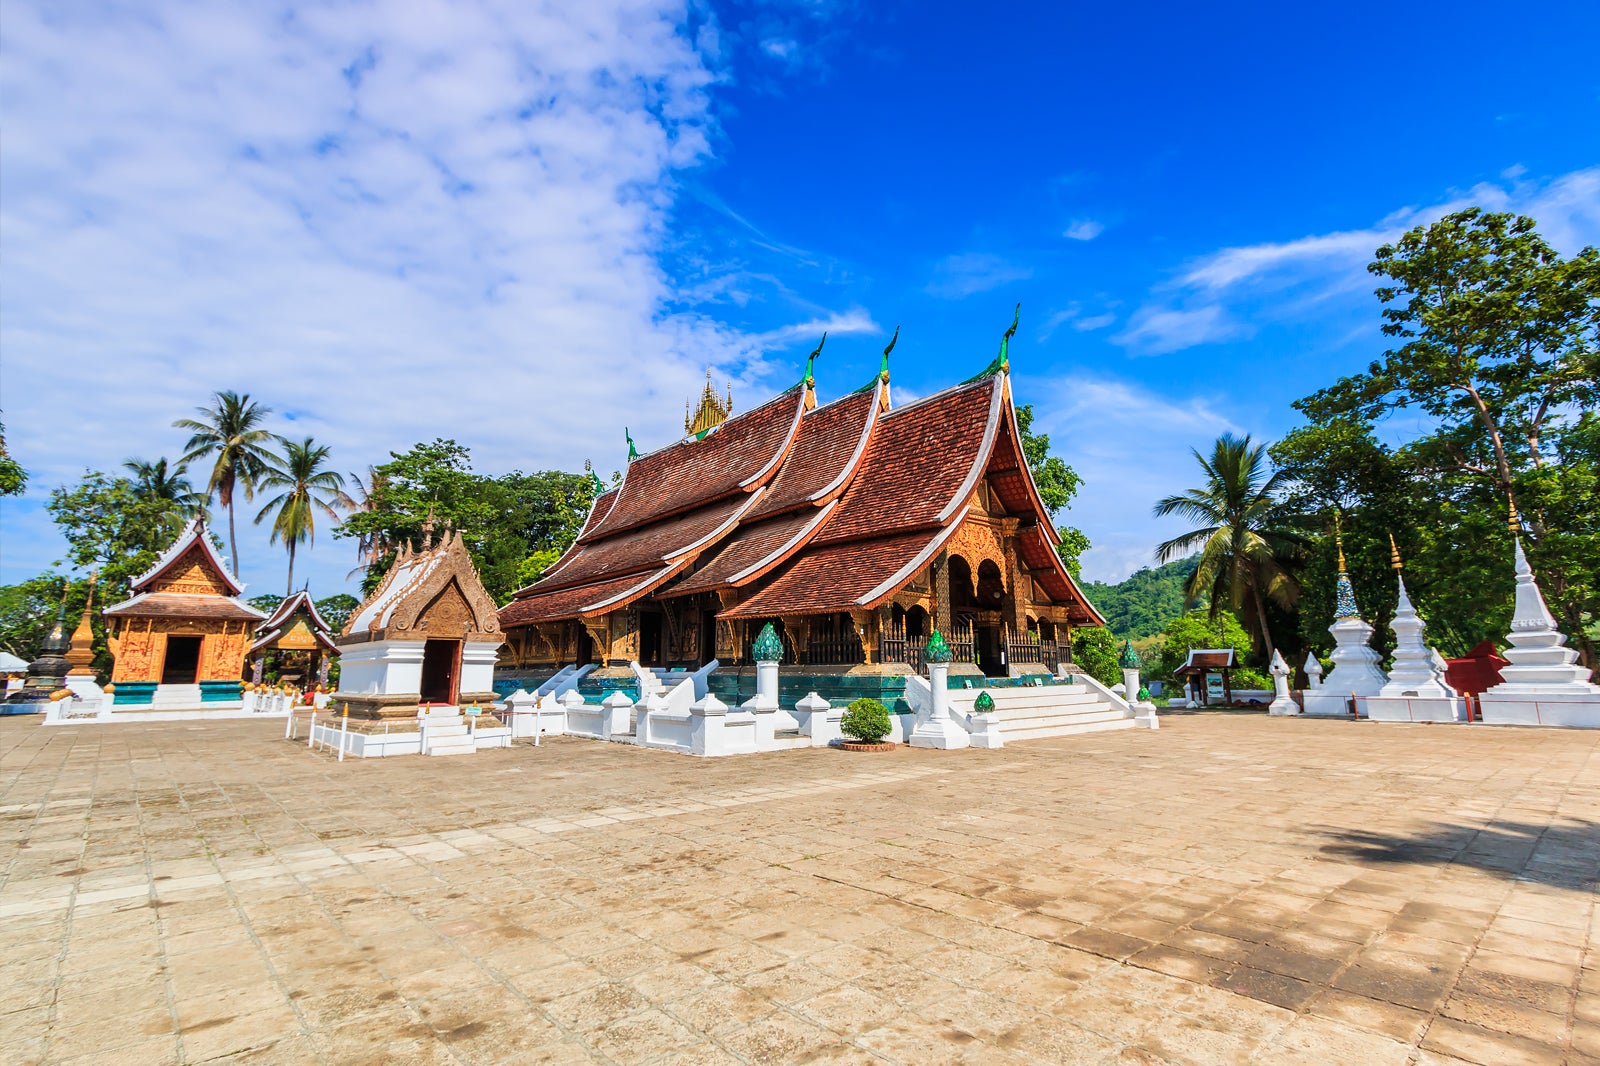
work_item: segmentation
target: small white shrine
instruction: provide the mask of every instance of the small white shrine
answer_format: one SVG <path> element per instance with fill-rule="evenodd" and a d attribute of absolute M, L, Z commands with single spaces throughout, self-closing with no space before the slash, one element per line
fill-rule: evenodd
<path fill-rule="evenodd" d="M 1319 686 L 1315 685 L 1303 693 L 1303 713 L 1310 716 L 1351 717 L 1353 705 L 1359 715 L 1362 699 L 1379 695 L 1388 680 L 1380 668 L 1381 658 L 1368 642 L 1374 629 L 1362 619 L 1347 572 L 1341 534 L 1336 530 L 1338 549 L 1338 566 L 1336 620 L 1328 629 L 1337 644 L 1331 656 L 1335 664 Z"/>
<path fill-rule="evenodd" d="M 1578 665 L 1576 652 L 1565 646 L 1566 638 L 1558 629 L 1536 583 L 1535 576 L 1524 555 L 1513 510 L 1514 553 L 1516 570 L 1515 608 L 1508 639 L 1511 646 L 1502 653 L 1511 664 L 1501 669 L 1502 683 L 1488 689 L 1479 697 L 1483 723 L 1495 725 L 1549 725 L 1600 729 L 1600 687 L 1590 682 L 1591 671 Z"/>
<path fill-rule="evenodd" d="M 1376 695 L 1359 701 L 1365 716 L 1377 721 L 1424 722 L 1459 722 L 1468 720 L 1466 704 L 1446 682 L 1440 656 L 1424 643 L 1425 622 L 1413 606 L 1404 583 L 1400 555 L 1391 534 L 1391 562 L 1396 572 L 1398 587 L 1398 605 L 1391 626 L 1396 638 L 1394 658 L 1388 680 Z"/>

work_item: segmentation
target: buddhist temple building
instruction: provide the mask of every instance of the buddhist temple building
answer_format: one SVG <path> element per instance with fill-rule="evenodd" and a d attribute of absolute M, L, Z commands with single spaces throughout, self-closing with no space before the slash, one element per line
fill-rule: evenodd
<path fill-rule="evenodd" d="M 331 660 L 339 654 L 333 631 L 322 618 L 308 592 L 301 590 L 280 603 L 260 626 L 248 653 L 253 682 L 261 683 L 269 666 L 279 682 L 298 685 L 307 688 L 326 681 Z"/>
<path fill-rule="evenodd" d="M 378 722 L 416 718 L 421 708 L 459 706 L 493 701 L 493 670 L 502 639 L 494 603 L 482 584 L 460 534 L 447 531 L 437 547 L 432 542 L 432 517 L 425 524 L 422 550 L 406 546 L 378 586 L 353 613 L 336 641 L 341 658 L 340 685 L 332 700 L 355 721 Z"/>
<path fill-rule="evenodd" d="M 631 460 L 620 485 L 598 497 L 576 542 L 535 584 L 519 591 L 499 616 L 508 641 L 501 667 L 526 677 L 574 663 L 598 663 L 596 674 L 626 676 L 630 665 L 694 668 L 718 660 L 712 687 L 735 695 L 753 689 L 752 641 L 769 621 L 782 638 L 784 672 L 828 696 L 890 692 L 921 667 L 922 650 L 934 628 L 946 636 L 953 653 L 952 675 L 1009 675 L 1054 671 L 1069 654 L 1071 627 L 1104 624 L 1059 560 L 1056 534 L 1023 455 L 1005 348 L 979 377 L 902 407 L 891 408 L 887 352 L 880 373 L 861 388 L 823 406 L 817 400 L 812 358 L 800 383 L 736 417 L 708 385 L 698 411 L 686 419 L 685 439 Z"/>
<path fill-rule="evenodd" d="M 266 615 L 240 599 L 244 587 L 212 547 L 204 521 L 197 518 L 147 572 L 133 581 L 131 598 L 103 610 L 108 629 L 108 645 L 114 657 L 113 681 L 116 703 L 179 709 L 214 705 L 240 700 L 243 662 L 254 631 Z"/>

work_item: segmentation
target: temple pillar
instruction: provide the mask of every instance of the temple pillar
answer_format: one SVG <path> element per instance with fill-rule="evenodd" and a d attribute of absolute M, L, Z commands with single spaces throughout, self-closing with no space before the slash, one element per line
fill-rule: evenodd
<path fill-rule="evenodd" d="M 940 552 L 930 567 L 931 587 L 933 597 L 932 628 L 941 633 L 951 633 L 953 621 L 950 587 L 948 553 Z"/>

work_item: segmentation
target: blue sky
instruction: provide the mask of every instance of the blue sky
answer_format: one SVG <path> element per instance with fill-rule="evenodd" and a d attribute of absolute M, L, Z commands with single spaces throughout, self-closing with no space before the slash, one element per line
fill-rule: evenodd
<path fill-rule="evenodd" d="M 471 446 L 480 471 L 622 465 L 624 423 L 644 449 L 670 442 L 709 365 L 745 408 L 791 382 L 824 327 L 831 335 L 817 374 L 825 399 L 864 382 L 895 324 L 903 327 L 892 370 L 901 399 L 933 392 L 981 369 L 1021 300 L 1013 387 L 1087 483 L 1069 516 L 1094 542 L 1084 573 L 1113 581 L 1136 569 L 1174 528 L 1148 517 L 1151 501 L 1194 480 L 1189 452 L 1228 430 L 1271 439 L 1296 424 L 1288 402 L 1364 365 L 1384 348 L 1365 264 L 1383 239 L 1465 203 L 1528 212 L 1564 252 L 1600 241 L 1600 68 L 1587 52 L 1600 33 L 1594 4 L 1195 7 L 1046 4 L 979 16 L 967 5 L 592 0 L 581 5 L 375 3 L 108 7 L 12 2 L 0 30 L 0 93 L 7 136 L 0 165 L 0 393 L 11 450 L 34 474 L 27 498 L 0 502 L 0 581 L 43 569 L 64 550 L 41 506 L 49 488 L 126 458 L 176 454 L 183 437 L 168 426 L 216 388 L 246 389 L 277 408 L 276 429 L 332 443 L 341 468 L 357 471 L 418 440 L 450 435 Z M 354 553 L 324 534 L 296 565 L 319 596 L 340 588 Z M 284 556 L 256 529 L 241 543 L 244 576 L 256 591 L 281 591 Z"/>

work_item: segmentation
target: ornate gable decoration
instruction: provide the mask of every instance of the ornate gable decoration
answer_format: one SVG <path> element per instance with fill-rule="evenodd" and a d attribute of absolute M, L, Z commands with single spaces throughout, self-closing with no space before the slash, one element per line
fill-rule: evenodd
<path fill-rule="evenodd" d="M 132 582 L 133 593 L 145 592 L 202 595 L 239 596 L 245 587 L 229 570 L 210 544 L 205 523 L 202 519 L 195 519 L 149 570 Z"/>
<path fill-rule="evenodd" d="M 495 604 L 483 586 L 459 533 L 447 533 L 438 547 L 415 552 L 405 548 L 378 587 L 352 615 L 340 635 L 339 645 L 386 639 L 416 640 L 451 639 L 500 642 L 504 639 L 498 624 Z"/>

